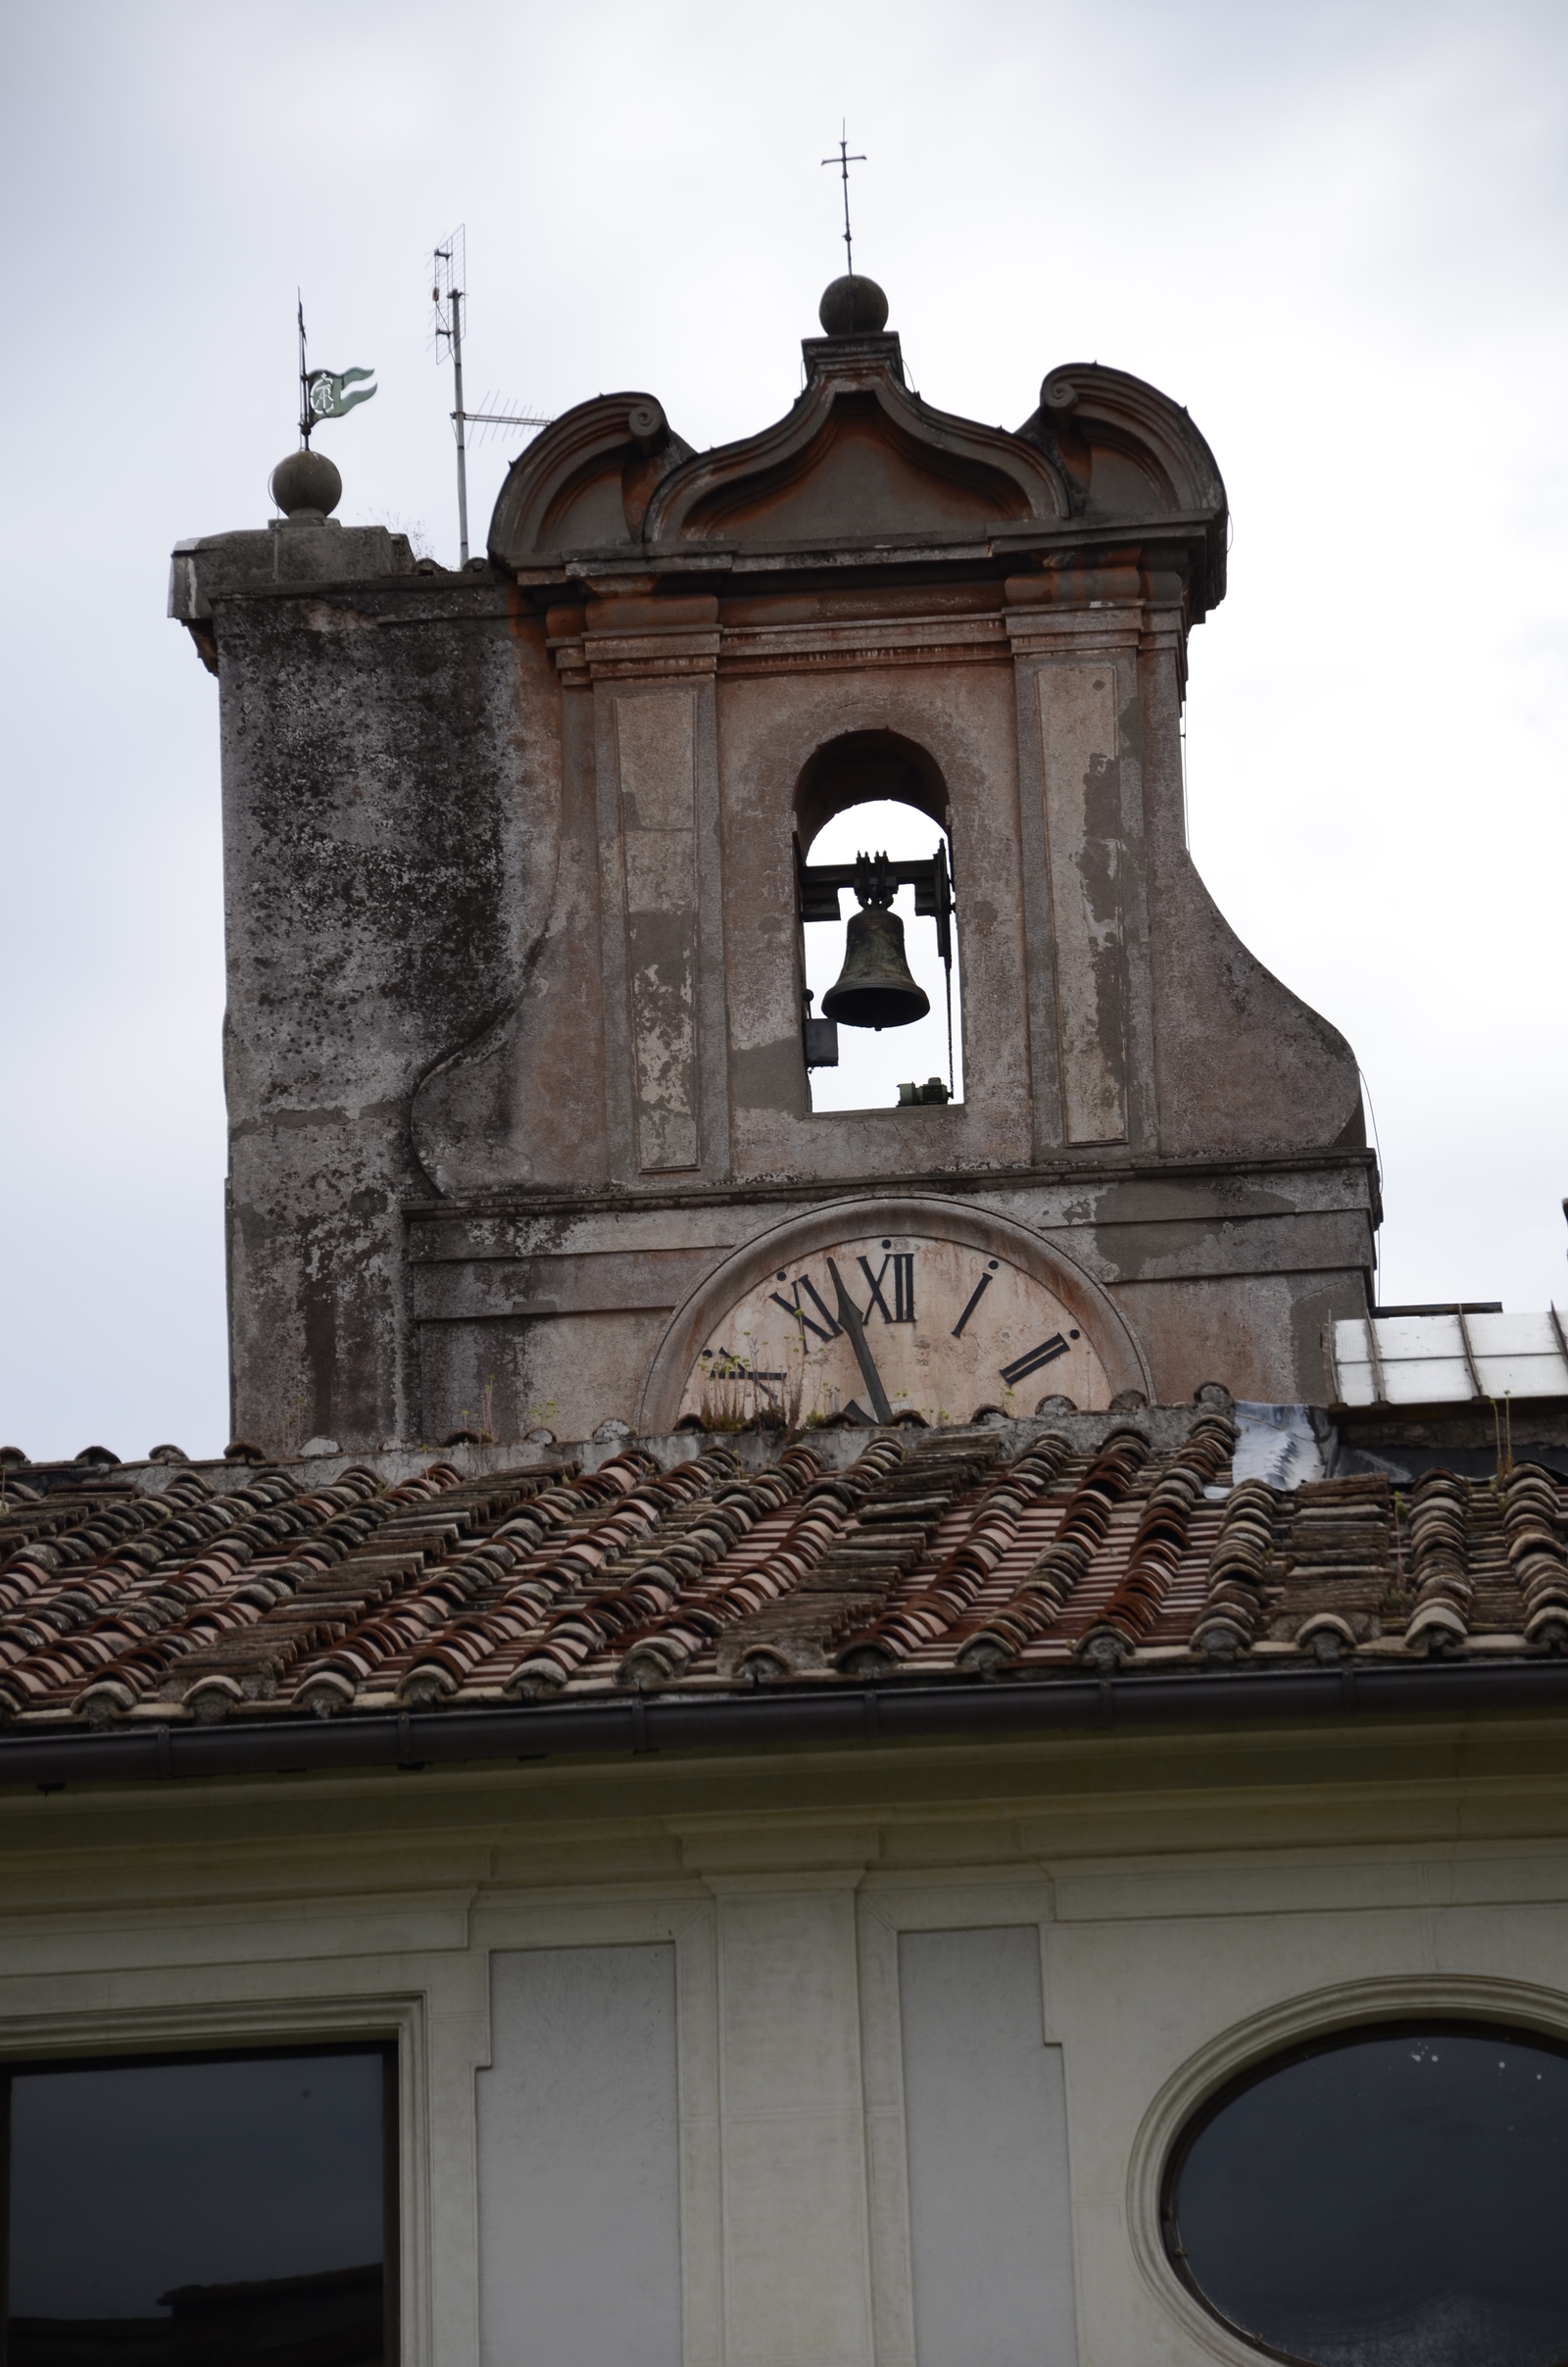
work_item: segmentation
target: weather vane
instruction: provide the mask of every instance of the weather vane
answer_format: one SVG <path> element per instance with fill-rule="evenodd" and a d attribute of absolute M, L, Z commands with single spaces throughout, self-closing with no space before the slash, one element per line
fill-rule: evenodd
<path fill-rule="evenodd" d="M 356 368 L 336 373 L 325 370 L 309 370 L 307 365 L 307 342 L 302 297 L 297 289 L 297 309 L 301 401 L 300 430 L 303 447 L 309 450 L 312 428 L 323 420 L 342 417 L 354 407 L 376 393 L 375 370 Z"/>
<path fill-rule="evenodd" d="M 847 148 L 847 122 L 841 124 L 841 137 L 839 155 L 821 160 L 823 166 L 837 165 L 842 173 L 845 227 L 843 235 L 846 246 L 848 274 L 853 278 L 853 251 L 850 217 L 848 166 L 853 162 L 869 161 L 863 154 L 850 155 Z"/>

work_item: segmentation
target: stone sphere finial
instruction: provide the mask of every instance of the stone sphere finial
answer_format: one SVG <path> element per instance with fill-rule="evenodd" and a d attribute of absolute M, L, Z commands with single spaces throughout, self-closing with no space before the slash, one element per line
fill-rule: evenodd
<path fill-rule="evenodd" d="M 342 480 L 338 468 L 325 455 L 304 448 L 290 454 L 274 468 L 270 480 L 270 497 L 289 518 L 318 517 L 325 519 L 342 497 Z"/>
<path fill-rule="evenodd" d="M 888 297 L 876 282 L 860 274 L 847 274 L 834 279 L 822 294 L 818 316 L 824 333 L 831 338 L 880 334 L 885 329 L 889 309 Z"/>

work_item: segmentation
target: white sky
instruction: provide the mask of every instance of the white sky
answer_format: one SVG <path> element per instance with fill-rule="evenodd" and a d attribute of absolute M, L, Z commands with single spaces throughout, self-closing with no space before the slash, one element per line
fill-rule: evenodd
<path fill-rule="evenodd" d="M 603 389 L 648 388 L 697 446 L 756 431 L 789 406 L 821 285 L 842 267 L 837 177 L 819 168 L 846 115 L 858 150 L 857 261 L 886 286 L 915 384 L 941 407 L 1016 426 L 1051 367 L 1088 357 L 1132 370 L 1187 404 L 1217 454 L 1235 513 L 1230 598 L 1193 640 L 1188 742 L 1192 845 L 1213 892 L 1248 943 L 1350 1036 L 1369 1079 L 1386 1165 L 1383 1298 L 1564 1302 L 1565 1095 L 1563 568 L 1568 11 L 1559 6 L 1133 0 L 734 6 L 247 4 L 11 4 L 0 24 L 0 160 L 11 264 L 4 604 L 4 1278 L 0 1434 L 39 1457 L 102 1441 L 127 1456 L 166 1437 L 201 1453 L 224 1443 L 220 896 L 217 689 L 164 611 L 168 549 L 178 536 L 262 523 L 269 468 L 294 442 L 294 286 L 303 285 L 317 364 L 378 368 L 379 396 L 320 437 L 345 473 L 344 518 L 405 524 L 455 557 L 449 385 L 427 350 L 427 249 L 459 220 L 468 226 L 469 389 L 553 412 Z M 493 443 L 470 472 L 476 547 L 509 454 Z"/>

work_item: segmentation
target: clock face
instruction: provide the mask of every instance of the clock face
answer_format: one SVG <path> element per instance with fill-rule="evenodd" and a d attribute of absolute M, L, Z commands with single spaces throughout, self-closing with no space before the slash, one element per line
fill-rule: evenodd
<path fill-rule="evenodd" d="M 877 1422 L 914 1411 L 929 1425 L 969 1421 L 982 1406 L 1030 1415 L 1041 1398 L 1061 1393 L 1083 1409 L 1105 1406 L 1111 1394 L 1102 1360 L 1071 1311 L 1044 1286 L 1007 1260 L 939 1236 L 854 1235 L 769 1274 L 734 1304 L 710 1332 L 688 1377 L 680 1411 L 721 1424 L 771 1410 L 793 1427 L 847 1411 Z"/>

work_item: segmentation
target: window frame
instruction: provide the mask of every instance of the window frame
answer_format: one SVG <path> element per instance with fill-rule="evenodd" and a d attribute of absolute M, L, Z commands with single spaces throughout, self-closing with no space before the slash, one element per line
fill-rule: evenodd
<path fill-rule="evenodd" d="M 402 2029 L 293 2036 L 284 2031 L 249 2040 L 152 2045 L 45 2045 L 29 2049 L 0 2039 L 0 2367 L 8 2367 L 10 2314 L 10 2230 L 13 2085 L 16 2077 L 83 2070 L 153 2069 L 169 2066 L 375 2055 L 381 2062 L 382 2359 L 385 2367 L 401 2367 L 403 2351 L 406 2188 L 404 2165 L 406 2044 Z"/>
<path fill-rule="evenodd" d="M 1166 2150 L 1160 2177 L 1158 2210 L 1159 2236 L 1170 2268 L 1211 2325 L 1220 2328 L 1248 2357 L 1278 2362 L 1280 2367 L 1313 2367 L 1313 2363 L 1277 2347 L 1232 2322 L 1205 2293 L 1187 2265 L 1187 2255 L 1179 2241 L 1177 2195 L 1182 2172 L 1197 2143 L 1212 2124 L 1239 2096 L 1298 2064 L 1350 2048 L 1363 2042 L 1399 2039 L 1485 2038 L 1500 2044 L 1538 2047 L 1568 2060 L 1568 2029 L 1546 2030 L 1521 2022 L 1450 2012 L 1422 2015 L 1401 2014 L 1348 2021 L 1300 2039 L 1293 2046 L 1258 2055 L 1216 2088 L 1183 2120 L 1175 2140 Z"/>
<path fill-rule="evenodd" d="M 1146 2290 L 1166 2325 L 1177 2327 L 1200 2356 L 1231 2367 L 1254 2367 L 1262 2354 L 1253 2342 L 1241 2339 L 1194 2294 L 1165 2250 L 1159 2211 L 1166 2163 L 1188 2121 L 1213 2094 L 1241 2072 L 1281 2055 L 1294 2045 L 1377 2024 L 1449 2020 L 1495 2024 L 1529 2035 L 1568 2042 L 1568 1994 L 1559 1988 L 1483 1973 L 1376 1973 L 1262 1999 L 1184 2046 L 1151 2096 L 1130 2142 L 1123 2192 L 1127 2240 Z"/>

